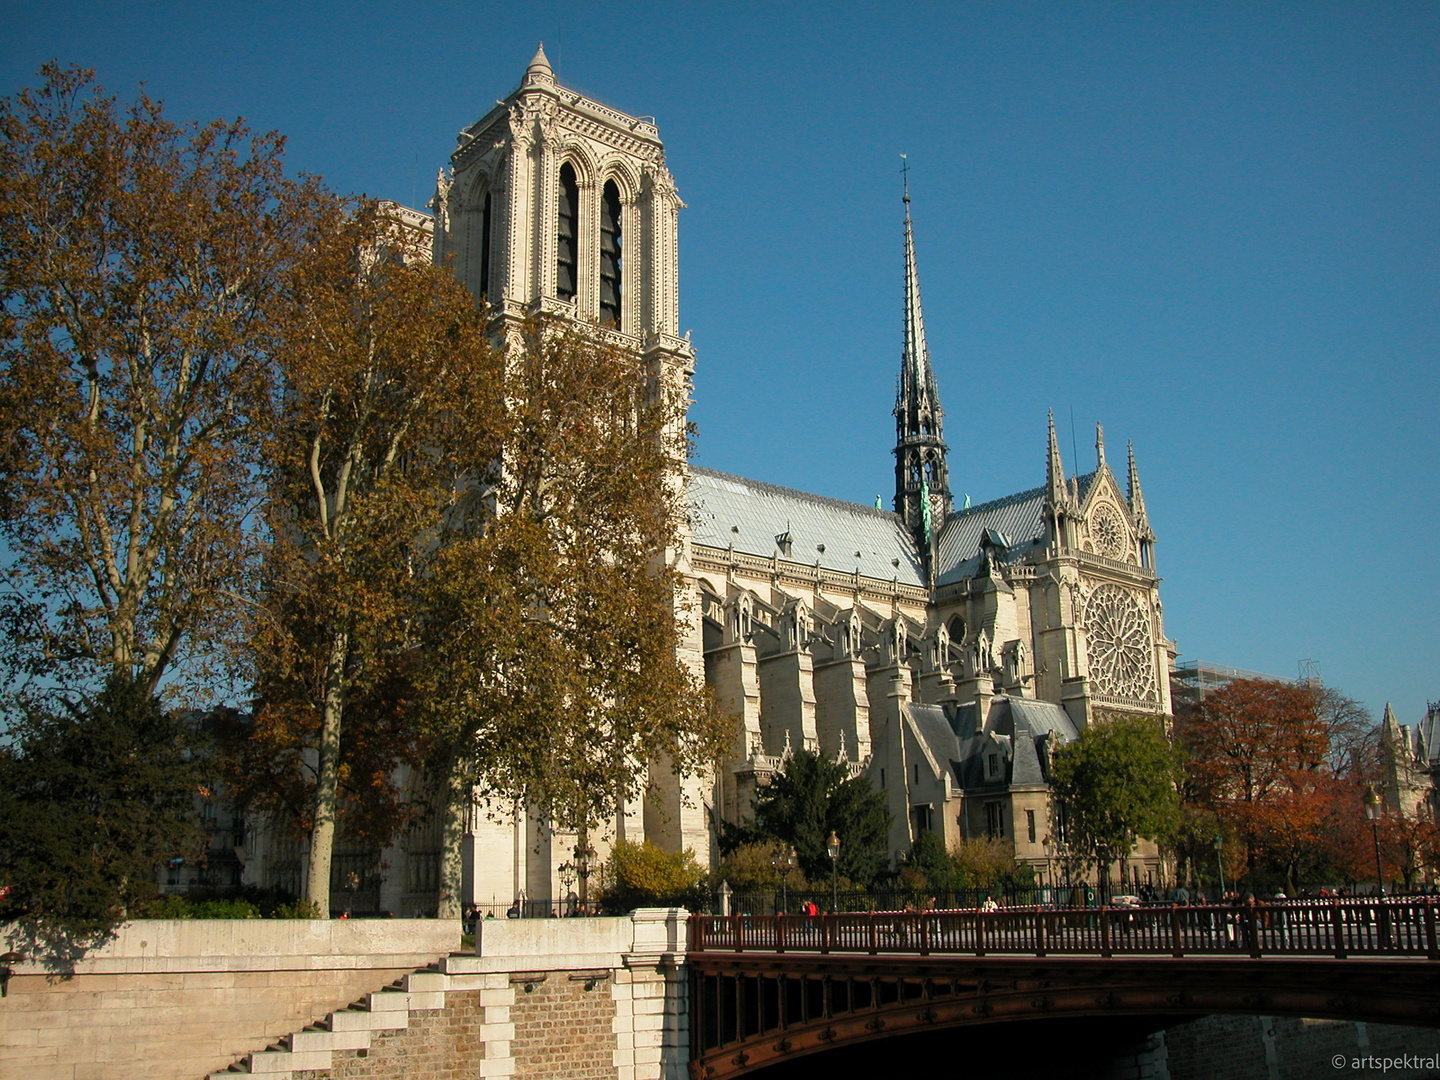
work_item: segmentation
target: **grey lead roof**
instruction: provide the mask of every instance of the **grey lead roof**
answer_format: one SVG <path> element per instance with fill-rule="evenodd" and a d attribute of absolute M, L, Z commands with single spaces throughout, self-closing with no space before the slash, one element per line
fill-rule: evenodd
<path fill-rule="evenodd" d="M 973 575 L 977 571 L 981 537 L 989 530 L 1005 538 L 1007 547 L 999 553 L 1006 562 L 1022 555 L 1042 542 L 1044 529 L 1043 514 L 1045 488 L 1038 487 L 953 513 L 947 519 L 939 535 L 936 575 L 937 585 L 945 585 Z M 1096 476 L 1094 472 L 1078 477 L 1082 500 Z"/>
<path fill-rule="evenodd" d="M 992 700 L 983 733 L 960 738 L 958 759 L 955 763 L 957 782 L 966 790 L 995 785 L 997 779 L 987 777 L 981 758 L 995 740 L 1008 750 L 1010 774 L 1004 782 L 1017 786 L 1035 786 L 1044 782 L 1044 767 L 1037 747 L 1046 737 L 1055 736 L 1055 744 L 1060 745 L 1076 740 L 1078 732 L 1072 720 L 1060 704 L 1001 694 Z"/>
<path fill-rule="evenodd" d="M 946 520 L 939 536 L 936 579 L 939 586 L 973 575 L 982 537 L 988 529 L 1007 537 L 1007 552 L 1029 547 L 1032 541 L 1043 535 L 1043 509 L 1045 489 L 1040 487 L 954 513 Z"/>
<path fill-rule="evenodd" d="M 819 496 L 692 466 L 688 483 L 693 542 L 722 550 L 733 545 L 735 551 L 768 559 L 775 555 L 794 563 L 811 566 L 818 560 L 821 568 L 848 574 L 856 572 L 871 578 L 924 587 L 923 569 L 914 542 L 898 516 L 888 511 Z M 793 540 L 788 557 L 778 549 L 776 538 L 788 532 Z"/>
<path fill-rule="evenodd" d="M 917 735 L 925 744 L 942 769 L 959 756 L 959 742 L 949 720 L 940 705 L 916 703 L 912 702 L 903 706 Z"/>
<path fill-rule="evenodd" d="M 692 466 L 689 485 L 693 542 L 768 559 L 777 554 L 794 563 L 811 566 L 818 560 L 821 568 L 847 574 L 857 571 L 866 577 L 922 587 L 926 586 L 919 552 L 898 514 Z M 976 573 L 981 538 L 987 531 L 1004 542 L 1000 555 L 1006 562 L 1022 556 L 1042 542 L 1045 489 L 1041 486 L 950 514 L 938 535 L 936 583 L 943 586 Z M 1076 477 L 1082 500 L 1098 474 L 1093 472 Z M 788 533 L 793 543 L 788 557 L 779 550 L 777 538 Z"/>
<path fill-rule="evenodd" d="M 1007 702 L 1012 732 L 1015 714 L 1021 715 L 1032 734 L 1037 738 L 1050 733 L 1057 733 L 1062 744 L 1074 741 L 1079 735 L 1073 721 L 1063 707 L 1053 702 L 1011 696 L 1002 699 Z M 1004 722 L 1002 716 L 994 716 L 996 726 L 999 730 Z"/>

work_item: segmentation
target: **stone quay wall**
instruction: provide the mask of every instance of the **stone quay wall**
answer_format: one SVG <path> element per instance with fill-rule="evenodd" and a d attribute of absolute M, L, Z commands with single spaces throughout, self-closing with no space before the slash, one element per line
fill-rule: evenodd
<path fill-rule="evenodd" d="M 683 970 L 686 912 L 678 909 L 643 909 L 623 918 L 492 920 L 479 924 L 475 953 L 458 954 L 459 925 L 432 920 L 234 921 L 139 922 L 126 925 L 112 944 L 78 963 L 68 979 L 49 975 L 32 964 L 19 964 L 0 1007 L 0 1075 L 62 1080 L 196 1080 L 234 1068 L 283 1080 L 454 1080 L 462 1077 L 684 1080 L 688 1064 L 687 983 Z"/>
<path fill-rule="evenodd" d="M 460 924 L 433 920 L 143 920 L 124 924 L 110 943 L 75 963 L 73 973 L 60 976 L 36 961 L 9 961 L 12 974 L 0 1003 L 0 1076 L 44 1080 L 196 1080 L 415 970 L 435 962 L 460 947 Z"/>

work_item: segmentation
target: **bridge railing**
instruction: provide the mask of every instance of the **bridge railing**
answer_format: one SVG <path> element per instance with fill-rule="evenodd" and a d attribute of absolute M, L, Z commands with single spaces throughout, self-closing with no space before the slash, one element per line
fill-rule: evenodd
<path fill-rule="evenodd" d="M 1431 898 L 1413 900 L 1304 902 L 1226 906 L 1054 909 L 1041 908 L 912 912 L 858 912 L 810 916 L 694 915 L 689 924 L 691 951 L 971 955 L 1166 955 L 1175 957 L 1213 955 L 1284 956 L 1409 956 L 1440 960 L 1436 909 Z"/>

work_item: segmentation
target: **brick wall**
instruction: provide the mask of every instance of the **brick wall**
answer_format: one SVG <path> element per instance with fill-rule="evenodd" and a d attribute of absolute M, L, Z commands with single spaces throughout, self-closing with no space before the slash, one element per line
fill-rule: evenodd
<path fill-rule="evenodd" d="M 532 984 L 529 992 L 517 984 L 511 1016 L 515 1031 L 511 1047 L 517 1080 L 549 1080 L 558 1076 L 578 1080 L 612 1080 L 616 1076 L 614 1023 L 616 1012 L 609 978 L 592 984 L 580 975 L 552 971 L 544 981 Z"/>
<path fill-rule="evenodd" d="M 484 1040 L 485 1010 L 482 1001 L 482 990 L 447 993 L 444 1008 L 412 1014 L 407 1029 L 376 1035 L 365 1051 L 333 1051 L 333 1066 L 328 1070 L 304 1070 L 293 1073 L 294 1080 L 473 1080 L 481 1076 L 487 1048 Z"/>

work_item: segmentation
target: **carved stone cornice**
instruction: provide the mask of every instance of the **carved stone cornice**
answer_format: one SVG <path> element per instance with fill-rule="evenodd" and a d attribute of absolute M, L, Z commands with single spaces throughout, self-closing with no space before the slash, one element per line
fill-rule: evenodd
<path fill-rule="evenodd" d="M 923 588 L 852 573 L 847 573 L 770 557 L 755 556 L 695 543 L 692 549 L 693 564 L 696 569 L 725 574 L 733 571 L 803 588 L 815 588 L 847 593 L 882 603 L 896 600 L 924 607 L 929 600 L 929 592 Z"/>

